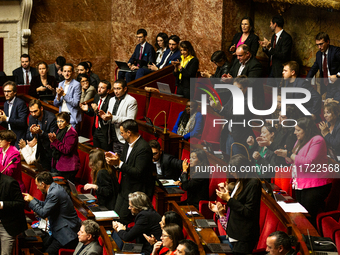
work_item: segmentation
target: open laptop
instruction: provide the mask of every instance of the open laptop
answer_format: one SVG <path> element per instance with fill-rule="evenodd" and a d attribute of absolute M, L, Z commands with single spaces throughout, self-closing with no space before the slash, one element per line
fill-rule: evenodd
<path fill-rule="evenodd" d="M 191 217 L 192 215 L 193 221 L 194 222 L 195 222 L 197 227 L 202 228 L 216 228 L 218 227 L 216 223 L 215 223 L 213 219 L 195 219 L 194 215 L 195 214 L 191 211 L 190 206 L 188 203 L 188 207 Z"/>
<path fill-rule="evenodd" d="M 143 244 L 131 243 L 124 243 L 122 249 L 123 253 L 124 252 L 141 253 L 142 252 Z"/>
<path fill-rule="evenodd" d="M 228 244 L 220 243 L 208 243 L 206 244 L 209 250 L 213 253 L 232 253 L 232 251 L 229 245 Z"/>
<path fill-rule="evenodd" d="M 120 71 L 129 72 L 136 72 L 136 70 L 131 70 L 126 62 L 116 61 L 115 61 L 117 65 L 120 70 Z"/>
<path fill-rule="evenodd" d="M 308 239 L 311 249 L 311 254 L 314 255 L 336 255 L 339 253 L 337 252 L 321 251 L 314 251 L 314 249 L 313 244 L 315 243 L 316 243 L 315 241 L 312 243 L 311 237 L 310 236 L 309 229 L 307 229 Z"/>
<path fill-rule="evenodd" d="M 156 186 L 158 186 L 163 190 L 169 194 L 184 194 L 185 192 L 183 190 L 176 186 L 171 186 L 167 187 L 163 185 L 162 181 L 166 180 L 164 179 L 156 179 Z M 172 179 L 171 181 L 173 181 Z"/>
<path fill-rule="evenodd" d="M 157 81 L 157 85 L 160 92 L 161 93 L 169 95 L 171 95 L 179 97 L 183 97 L 183 95 L 180 95 L 171 93 L 170 87 L 169 84 L 158 82 Z"/>
<path fill-rule="evenodd" d="M 95 198 L 92 194 L 78 194 L 75 184 L 74 185 L 71 181 L 67 180 L 69 184 L 69 186 L 71 190 L 72 195 L 85 202 L 89 200 L 96 200 L 96 196 Z"/>

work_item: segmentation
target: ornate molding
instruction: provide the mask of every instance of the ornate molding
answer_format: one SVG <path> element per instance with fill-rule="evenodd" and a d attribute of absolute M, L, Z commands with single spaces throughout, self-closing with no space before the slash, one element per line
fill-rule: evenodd
<path fill-rule="evenodd" d="M 29 29 L 29 25 L 32 8 L 33 4 L 33 0 L 22 0 L 21 4 L 22 16 L 22 20 L 21 26 L 22 32 L 21 39 L 21 43 L 23 47 L 27 47 L 28 41 L 28 39 L 31 35 L 31 30 Z"/>
<path fill-rule="evenodd" d="M 279 9 L 274 7 L 276 4 L 288 4 L 302 5 L 315 7 L 320 8 L 332 9 L 336 10 L 340 10 L 340 0 L 254 0 L 255 2 L 268 3 L 273 4 L 275 5 L 273 7 L 279 11 L 283 11 L 281 10 L 280 9 L 284 6 L 281 6 L 279 5 Z M 283 10 L 284 12 L 285 8 L 283 8 Z"/>

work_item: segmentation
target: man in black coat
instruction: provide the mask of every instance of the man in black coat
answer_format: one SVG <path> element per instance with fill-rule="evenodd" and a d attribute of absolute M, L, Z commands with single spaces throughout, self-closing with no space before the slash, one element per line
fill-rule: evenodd
<path fill-rule="evenodd" d="M 21 190 L 17 181 L 11 177 L 0 173 L 0 232 L 1 250 L 1 254 L 12 254 L 12 249 L 16 236 L 27 229 L 27 225 L 24 212 L 25 202 L 21 193 Z"/>
<path fill-rule="evenodd" d="M 38 70 L 37 72 L 36 68 L 30 67 L 30 56 L 27 54 L 22 54 L 20 60 L 21 58 L 21 67 L 17 68 L 18 69 L 13 70 L 13 75 L 15 79 L 16 84 L 24 84 L 28 85 L 30 84 L 33 77 L 39 75 Z"/>
<path fill-rule="evenodd" d="M 90 107 L 85 103 L 81 104 L 81 108 L 87 115 L 95 117 L 92 129 L 93 141 L 93 146 L 100 148 L 107 151 L 111 150 L 112 146 L 109 142 L 108 131 L 109 127 L 108 125 L 104 125 L 103 120 L 99 115 L 100 110 L 107 112 L 108 107 L 111 96 L 108 94 L 111 89 L 111 83 L 103 79 L 98 86 L 98 93 L 96 94 Z"/>
<path fill-rule="evenodd" d="M 283 64 L 291 59 L 292 38 L 287 32 L 283 30 L 284 23 L 284 19 L 281 15 L 277 15 L 272 18 L 270 24 L 270 28 L 274 34 L 271 39 L 270 43 L 265 37 L 263 42 L 262 40 L 259 44 L 263 47 L 263 51 L 269 58 L 269 77 L 274 78 L 281 78 L 282 76 Z"/>
<path fill-rule="evenodd" d="M 37 141 L 37 146 L 36 159 L 39 158 L 39 162 L 45 170 L 51 170 L 52 153 L 52 149 L 50 147 L 50 141 L 48 135 L 50 133 L 56 133 L 57 129 L 58 129 L 55 114 L 44 110 L 40 100 L 36 99 L 32 99 L 29 104 L 29 110 L 31 115 L 29 117 L 29 126 L 27 130 L 26 139 L 29 141 L 36 139 Z"/>
<path fill-rule="evenodd" d="M 21 99 L 16 97 L 17 93 L 17 86 L 15 82 L 11 81 L 7 81 L 3 86 L 4 96 L 5 94 L 6 101 L 4 105 L 4 111 L 0 110 L 0 122 L 3 127 L 7 129 L 11 130 L 16 134 L 17 138 L 16 143 L 15 141 L 15 146 L 19 149 L 18 143 L 21 139 L 25 139 L 26 135 L 27 127 L 27 120 L 28 110 L 25 102 Z"/>
<path fill-rule="evenodd" d="M 116 153 L 106 152 L 105 154 L 107 163 L 116 167 L 119 172 L 121 172 L 121 180 L 120 187 L 116 203 L 115 210 L 120 217 L 120 222 L 127 224 L 132 221 L 132 216 L 129 210 L 128 195 L 133 192 L 138 191 L 144 192 L 150 199 L 152 198 L 155 184 L 153 174 L 155 167 L 152 161 L 152 151 L 148 143 L 142 138 L 138 132 L 138 125 L 136 121 L 130 119 L 121 123 L 120 128 L 121 134 L 126 142 L 124 146 L 122 154 L 120 158 Z"/>
<path fill-rule="evenodd" d="M 316 36 L 316 44 L 319 48 L 319 50 L 316 54 L 316 60 L 307 75 L 307 78 L 313 78 L 318 71 L 320 71 L 320 78 L 321 94 L 323 94 L 327 91 L 326 98 L 332 98 L 335 100 L 340 101 L 340 83 L 336 79 L 340 77 L 338 73 L 340 70 L 340 48 L 330 45 L 330 40 L 328 34 L 321 32 Z"/>
<path fill-rule="evenodd" d="M 153 156 L 153 161 L 156 166 L 157 174 L 157 178 L 160 179 L 174 179 L 176 182 L 181 174 L 182 166 L 183 161 L 177 158 L 172 155 L 162 152 L 160 146 L 159 142 L 155 140 L 150 140 L 149 144 L 152 150 Z"/>

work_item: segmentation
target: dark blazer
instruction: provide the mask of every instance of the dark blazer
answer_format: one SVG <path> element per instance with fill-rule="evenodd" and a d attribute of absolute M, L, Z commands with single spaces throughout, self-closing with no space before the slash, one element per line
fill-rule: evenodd
<path fill-rule="evenodd" d="M 7 122 L 2 122 L 1 125 L 7 129 L 8 129 L 8 124 L 12 125 L 11 126 L 11 130 L 16 134 L 17 138 L 16 143 L 15 141 L 15 146 L 19 149 L 18 143 L 21 139 L 25 139 L 26 135 L 27 127 L 27 120 L 28 110 L 25 102 L 21 99 L 17 97 L 16 97 L 13 104 L 11 112 L 11 116 L 9 116 L 9 121 Z M 4 111 L 7 117 L 8 117 L 8 113 L 9 107 L 8 101 L 7 100 L 4 104 Z"/>
<path fill-rule="evenodd" d="M 103 253 L 103 247 L 97 242 L 99 241 L 93 241 L 87 245 L 86 246 L 82 251 L 78 254 L 79 251 L 83 245 L 83 243 L 79 242 L 73 254 L 76 255 L 102 255 Z"/>
<path fill-rule="evenodd" d="M 254 107 L 257 109 L 261 109 L 263 105 L 265 100 L 264 95 L 263 83 L 262 80 L 258 79 L 250 79 L 249 82 L 249 87 L 253 87 L 253 97 Z M 258 78 L 262 76 L 263 68 L 262 69 L 262 65 L 253 55 L 245 65 L 245 67 L 242 71 L 241 75 L 245 75 L 249 78 Z M 238 71 L 241 65 L 239 61 L 235 60 L 230 70 L 230 74 L 233 78 L 237 78 Z"/>
<path fill-rule="evenodd" d="M 259 46 L 259 38 L 256 34 L 252 33 L 251 33 L 245 41 L 244 44 L 246 44 L 250 49 L 251 54 L 256 57 Z M 236 33 L 233 38 L 232 42 L 228 49 L 229 50 L 231 46 L 235 45 L 235 47 L 238 43 L 243 33 L 239 32 L 241 33 Z M 234 54 L 233 59 L 233 60 L 237 58 L 236 57 Z M 236 51 L 232 52 L 230 50 L 231 54 L 232 54 Z"/>
<path fill-rule="evenodd" d="M 147 42 L 146 42 L 144 46 L 142 59 L 141 57 L 142 62 L 141 66 L 147 66 L 148 63 L 151 62 L 153 63 L 155 60 L 155 51 L 152 45 Z M 140 50 L 141 45 L 139 43 L 136 47 L 134 52 L 128 62 L 129 63 L 137 65 L 137 60 L 139 60 Z"/>
<path fill-rule="evenodd" d="M 260 207 L 261 199 L 262 187 L 261 183 L 259 179 L 251 178 L 247 183 L 239 194 L 237 198 L 232 198 L 228 201 L 227 205 L 230 209 L 230 213 L 226 231 L 228 236 L 242 242 L 255 242 L 254 247 L 260 236 L 259 218 L 260 216 Z M 251 253 L 252 249 L 249 251 L 243 253 Z M 234 250 L 236 252 L 240 252 L 235 250 Z"/>
<path fill-rule="evenodd" d="M 167 59 L 167 63 L 164 66 L 164 67 L 170 65 L 172 60 L 173 61 L 180 60 L 180 58 L 181 54 L 179 49 L 178 49 Z M 171 52 L 169 48 L 168 48 L 163 55 L 161 62 L 157 65 L 158 69 L 161 65 L 163 65 L 164 62 L 167 57 Z"/>
<path fill-rule="evenodd" d="M 199 201 L 202 200 L 209 200 L 209 178 L 206 174 L 206 176 L 195 176 L 195 173 L 191 175 L 189 180 L 188 175 L 188 173 L 183 172 L 180 178 L 180 180 L 182 184 L 181 186 L 183 190 L 187 191 L 187 197 L 186 204 L 193 205 L 194 205 L 196 209 L 199 209 Z"/>
<path fill-rule="evenodd" d="M 15 81 L 17 85 L 26 83 L 24 81 L 24 74 L 22 68 L 23 67 L 20 67 L 16 69 L 12 72 L 15 79 Z M 34 76 L 38 76 L 39 74 L 37 70 L 35 69 L 37 68 L 30 67 L 31 74 L 32 78 L 32 80 Z"/>
<path fill-rule="evenodd" d="M 185 68 L 182 68 L 182 71 L 173 72 L 174 75 L 176 79 L 176 86 L 180 86 L 184 88 L 190 88 L 190 78 L 195 78 L 199 67 L 199 60 L 195 57 L 189 61 Z M 182 77 L 180 81 L 179 79 L 179 74 L 182 73 Z"/>
<path fill-rule="evenodd" d="M 98 115 L 98 121 L 100 124 L 102 131 L 103 134 L 108 141 L 108 130 L 109 126 L 108 125 L 104 125 L 103 121 Z M 102 110 L 105 112 L 107 112 L 108 107 L 111 96 L 109 95 L 108 94 L 104 102 L 102 102 L 101 109 Z M 91 116 L 95 116 L 98 114 L 96 114 L 91 106 L 89 106 L 89 108 L 87 112 L 84 112 L 88 115 Z M 97 106 L 99 105 L 100 97 L 97 93 L 94 97 L 93 103 L 97 104 Z M 92 133 L 93 135 L 96 128 L 95 127 L 95 122 L 94 120 L 92 129 Z"/>
<path fill-rule="evenodd" d="M 124 162 L 120 168 L 116 169 L 121 172 L 121 179 L 117 201 L 115 206 L 115 210 L 120 217 L 120 219 L 124 224 L 129 222 L 131 214 L 128 208 L 128 194 L 136 191 L 140 191 L 146 193 L 150 199 L 152 199 L 155 183 L 152 173 L 156 167 L 152 161 L 152 152 L 151 148 L 147 142 L 140 136 L 133 147 L 127 161 L 126 158 L 129 146 L 127 142 L 125 143 L 122 154 L 120 158 L 121 161 Z"/>
<path fill-rule="evenodd" d="M 33 77 L 31 83 L 28 93 L 31 96 L 37 98 L 39 98 L 39 95 L 53 95 L 53 93 L 51 90 L 47 89 L 44 91 L 40 91 L 39 93 L 35 90 L 39 87 L 44 85 L 42 84 L 41 80 L 40 75 Z M 48 75 L 47 74 L 47 78 L 48 86 L 49 84 L 52 88 L 56 89 L 57 85 L 55 78 L 55 77 Z"/>
<path fill-rule="evenodd" d="M 147 242 L 143 235 L 144 233 L 149 236 L 153 235 L 157 239 L 155 240 L 160 240 L 162 233 L 159 223 L 161 221 L 161 217 L 152 207 L 147 210 L 143 210 L 136 215 L 135 220 L 135 224 L 132 228 L 128 228 L 125 230 L 119 230 L 118 235 L 123 241 L 130 242 L 134 240 L 139 244 L 143 244 L 142 252 L 146 254 L 151 254 L 152 250 L 152 246 Z"/>
<path fill-rule="evenodd" d="M 160 160 L 161 169 L 163 174 L 157 177 L 161 179 L 163 178 L 166 179 L 172 179 L 177 181 L 179 177 L 181 174 L 182 167 L 182 163 L 183 161 L 177 158 L 172 155 L 164 153 L 162 153 L 162 154 L 159 160 Z"/>
<path fill-rule="evenodd" d="M 59 241 L 63 246 L 77 238 L 77 233 L 80 228 L 80 221 L 75 210 L 71 199 L 63 187 L 53 182 L 50 186 L 46 197 L 45 201 L 41 201 L 35 198 L 29 203 L 29 207 L 42 218 L 48 218 L 50 225 L 50 229 L 52 233 L 52 237 Z"/>
<path fill-rule="evenodd" d="M 222 111 L 219 113 L 223 116 L 229 121 L 232 120 L 233 123 L 237 122 L 238 123 L 242 123 L 245 118 L 245 120 L 247 124 L 248 120 L 252 119 L 252 114 L 247 106 L 247 94 L 245 94 L 244 97 L 244 115 L 233 115 L 233 97 L 230 98 L 226 105 L 224 105 Z M 245 127 L 242 125 L 237 124 L 232 126 L 232 132 L 230 133 L 233 138 L 235 143 L 236 142 L 241 143 L 247 147 L 248 147 L 246 141 L 249 136 L 253 136 L 255 137 L 251 127 L 249 127 L 246 123 Z M 221 135 L 221 146 L 223 146 L 227 143 L 223 140 L 229 134 L 228 125 L 227 123 L 222 131 L 224 135 Z M 225 151 L 225 148 L 221 147 L 222 150 Z"/>
<path fill-rule="evenodd" d="M 55 65 L 55 63 L 48 65 L 48 75 L 55 77 L 57 83 L 58 81 L 58 83 L 64 80 L 64 78 L 61 74 L 61 76 L 59 76 L 58 71 Z"/>
<path fill-rule="evenodd" d="M 24 212 L 25 202 L 22 195 L 21 190 L 17 181 L 11 177 L 0 173 L 0 201 L 3 201 L 3 208 L 0 212 L 0 216 L 1 222 L 5 229 L 8 234 L 14 237 L 27 229 L 27 225 Z"/>
<path fill-rule="evenodd" d="M 275 49 L 273 47 L 275 34 L 272 36 L 271 43 L 272 48 L 270 50 L 264 49 L 263 50 L 268 57 L 271 58 L 272 56 L 272 66 L 270 67 L 270 59 L 269 62 L 269 67 L 274 78 L 281 78 L 282 76 L 283 64 L 291 60 L 291 56 L 292 42 L 293 44 L 292 37 L 284 30 L 283 30 L 276 44 Z"/>
<path fill-rule="evenodd" d="M 110 175 L 108 171 L 106 169 L 102 169 L 98 171 L 97 176 L 97 180 L 98 190 L 96 191 L 97 199 L 98 197 L 98 202 L 100 206 L 104 206 L 108 209 L 110 210 L 114 210 L 118 193 L 119 186 L 118 181 L 116 177 L 115 171 Z"/>
<path fill-rule="evenodd" d="M 335 75 L 340 69 L 340 48 L 332 45 L 329 45 L 327 58 L 327 62 L 330 74 L 331 75 Z M 320 77 L 323 77 L 323 68 L 322 57 L 323 53 L 319 50 L 316 54 L 316 59 L 313 65 L 309 71 L 306 77 L 307 78 L 313 78 L 318 71 L 320 71 Z M 321 89 L 321 93 L 323 94 L 326 90 L 326 86 L 325 86 L 322 78 L 320 79 Z"/>
<path fill-rule="evenodd" d="M 57 126 L 55 114 L 52 113 L 48 111 L 43 110 L 42 115 L 43 113 L 42 122 L 42 126 L 40 127 L 43 132 L 42 134 L 38 135 L 36 135 L 38 142 L 37 150 L 37 154 L 40 155 L 40 162 L 42 165 L 44 169 L 46 169 L 50 170 L 51 166 L 52 156 L 52 150 L 50 147 L 50 141 L 48 135 L 50 133 L 56 133 L 58 128 Z M 30 127 L 34 124 L 38 125 L 38 120 L 30 115 L 29 118 L 29 126 L 27 130 L 26 136 L 26 140 L 31 140 L 34 138 L 31 133 L 30 131 Z"/>
<path fill-rule="evenodd" d="M 324 138 L 328 146 L 331 146 L 333 150 L 334 149 L 337 156 L 340 156 L 340 119 L 338 116 L 338 120 L 337 118 L 334 128 L 331 135 L 329 132 Z M 329 126 L 330 126 L 329 122 L 328 125 Z"/>
<path fill-rule="evenodd" d="M 289 82 L 285 82 L 283 87 L 287 87 L 302 88 L 307 89 L 311 94 L 311 98 L 307 103 L 303 104 L 310 113 L 316 115 L 314 116 L 319 117 L 321 113 L 321 109 L 322 101 L 321 95 L 313 88 L 307 80 L 301 78 L 297 78 L 292 84 L 287 83 Z M 304 95 L 301 93 L 287 93 L 286 96 L 287 99 L 295 99 L 304 98 Z"/>
<path fill-rule="evenodd" d="M 228 74 L 231 67 L 231 65 L 227 60 L 223 65 L 222 67 L 217 67 L 214 75 L 211 76 L 211 78 L 221 78 L 223 74 Z"/>

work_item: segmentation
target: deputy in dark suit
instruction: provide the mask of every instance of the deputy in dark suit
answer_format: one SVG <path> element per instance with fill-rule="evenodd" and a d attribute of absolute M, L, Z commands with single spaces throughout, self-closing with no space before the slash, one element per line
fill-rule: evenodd
<path fill-rule="evenodd" d="M 169 38 L 169 47 L 164 53 L 160 63 L 156 65 L 154 63 L 150 64 L 148 64 L 148 69 L 144 68 L 143 68 L 138 69 L 136 76 L 136 80 L 137 79 L 143 76 L 152 72 L 152 71 L 156 71 L 171 64 L 171 60 L 172 61 L 180 59 L 180 51 L 178 45 L 179 47 L 180 38 L 176 35 L 171 35 Z"/>
<path fill-rule="evenodd" d="M 181 174 L 182 166 L 183 161 L 173 156 L 174 155 L 167 154 L 161 151 L 160 145 L 158 141 L 156 140 L 150 140 L 149 144 L 152 150 L 153 156 L 153 161 L 156 166 L 157 174 L 157 178 L 162 179 L 174 179 L 176 182 Z"/>
<path fill-rule="evenodd" d="M 320 116 L 321 112 L 322 99 L 320 94 L 314 89 L 306 79 L 301 78 L 297 78 L 299 71 L 299 66 L 297 62 L 293 61 L 288 61 L 290 62 L 285 63 L 283 67 L 283 79 L 284 77 L 283 87 L 288 87 L 303 88 L 308 90 L 311 94 L 311 99 L 307 102 L 303 104 L 306 109 L 312 114 L 312 116 L 316 123 L 320 122 L 321 120 Z M 287 99 L 297 98 L 295 99 L 304 98 L 304 96 L 302 93 L 287 93 L 286 96 Z"/>
<path fill-rule="evenodd" d="M 0 110 L 0 117 L 1 125 L 7 129 L 11 130 L 15 133 L 17 137 L 17 142 L 16 140 L 15 146 L 19 149 L 18 143 L 21 139 L 25 139 L 26 135 L 27 127 L 27 120 L 28 110 L 25 102 L 21 99 L 16 97 L 17 91 L 17 86 L 15 82 L 11 81 L 7 81 L 3 86 L 4 93 L 6 100 L 4 107 L 4 111 Z"/>
<path fill-rule="evenodd" d="M 274 35 L 273 35 L 270 43 L 265 37 L 263 42 L 262 40 L 259 44 L 263 47 L 263 51 L 269 58 L 269 77 L 278 78 L 282 77 L 283 64 L 287 62 L 291 59 L 292 38 L 287 32 L 283 30 L 284 20 L 281 15 L 277 15 L 272 18 L 270 23 L 270 27 Z"/>
<path fill-rule="evenodd" d="M 98 92 L 95 96 L 90 108 L 85 102 L 80 105 L 81 109 L 89 116 L 95 116 L 92 129 L 93 139 L 93 146 L 100 148 L 104 150 L 108 151 L 113 147 L 109 144 L 108 131 L 108 125 L 104 125 L 102 119 L 98 114 L 100 110 L 107 111 L 109 103 L 111 96 L 108 94 L 111 89 L 111 83 L 103 79 L 98 86 Z"/>
<path fill-rule="evenodd" d="M 43 245 L 45 249 L 45 252 L 51 255 L 58 254 L 59 248 L 67 248 L 74 249 L 78 243 L 77 233 L 80 228 L 80 221 L 75 210 L 71 199 L 63 187 L 53 182 L 53 178 L 49 172 L 41 172 L 36 177 L 35 182 L 39 190 L 46 195 L 45 201 L 41 201 L 33 197 L 27 193 L 23 193 L 25 201 L 29 202 L 29 207 L 42 218 L 48 218 L 50 224 L 51 236 L 47 235 L 43 240 Z"/>
<path fill-rule="evenodd" d="M 64 76 L 62 74 L 62 69 L 63 67 L 66 63 L 66 59 L 62 56 L 58 56 L 56 59 L 55 63 L 53 64 L 48 65 L 48 75 L 53 76 L 54 76 L 57 82 L 60 82 L 64 80 Z"/>
<path fill-rule="evenodd" d="M 128 62 L 128 64 L 129 68 L 133 71 L 137 70 L 140 68 L 147 68 L 147 64 L 149 63 L 153 63 L 155 60 L 155 51 L 152 45 L 147 42 L 146 41 L 147 33 L 145 29 L 139 29 L 137 32 L 137 36 L 138 44 L 136 47 L 134 52 Z M 118 79 L 123 79 L 125 78 L 127 83 L 135 79 L 136 73 L 137 72 L 129 72 L 119 71 L 118 75 Z"/>
<path fill-rule="evenodd" d="M 17 181 L 11 177 L 0 173 L 0 228 L 1 254 L 12 254 L 12 249 L 14 241 L 16 236 L 27 229 L 27 225 L 24 212 L 25 202 L 21 193 L 21 190 Z"/>
<path fill-rule="evenodd" d="M 340 84 L 337 80 L 338 77 L 337 74 L 340 70 L 340 48 L 330 45 L 330 40 L 328 34 L 321 32 L 316 36 L 316 45 L 318 46 L 319 50 L 316 55 L 316 60 L 307 75 L 307 78 L 313 78 L 318 71 L 320 71 L 320 75 L 321 95 L 327 91 L 326 98 L 332 98 L 335 100 L 340 101 Z"/>
<path fill-rule="evenodd" d="M 98 243 L 98 238 L 100 234 L 100 226 L 95 221 L 91 220 L 86 220 L 81 222 L 82 225 L 78 233 L 78 238 L 79 242 L 73 254 L 76 255 L 101 255 L 103 254 L 103 250 L 102 246 Z"/>
<path fill-rule="evenodd" d="M 245 76 L 240 76 L 233 80 L 233 85 L 237 87 L 241 90 L 244 95 L 244 115 L 233 115 L 233 102 L 234 98 L 232 96 L 229 100 L 223 107 L 218 103 L 216 104 L 211 102 L 210 105 L 223 116 L 227 121 L 228 119 L 228 124 L 225 125 L 221 135 L 221 149 L 230 155 L 231 151 L 231 145 L 235 142 L 243 144 L 244 146 L 248 146 L 246 142 L 249 136 L 255 137 L 251 127 L 247 125 L 248 121 L 252 118 L 252 114 L 249 110 L 247 102 L 247 98 L 248 80 Z M 234 144 L 233 149 L 233 155 L 241 153 L 247 155 L 243 147 Z M 245 125 L 241 124 L 245 121 Z M 239 123 L 237 124 L 230 124 L 232 123 Z M 234 100 L 240 100 L 239 98 Z"/>
<path fill-rule="evenodd" d="M 247 45 L 243 44 L 238 47 L 236 51 L 237 60 L 235 60 L 231 68 L 229 73 L 226 77 L 226 80 L 223 76 L 222 79 L 227 82 L 229 78 L 236 78 L 237 76 L 244 75 L 250 78 L 260 78 L 262 74 L 263 69 L 261 64 L 251 53 Z M 253 100 L 255 109 L 260 109 L 263 107 L 264 99 L 264 94 L 263 83 L 258 79 L 249 79 L 249 87 L 253 87 Z"/>
<path fill-rule="evenodd" d="M 36 68 L 30 67 L 30 57 L 28 54 L 25 54 L 21 55 L 21 67 L 17 68 L 18 69 L 13 70 L 13 75 L 15 79 L 16 84 L 30 84 L 33 77 L 39 75 L 38 70 L 37 72 Z M 28 81 L 27 79 L 28 77 Z"/>
<path fill-rule="evenodd" d="M 128 197 L 129 193 L 139 191 L 146 193 L 150 199 L 153 197 L 154 181 L 152 174 L 154 167 L 152 160 L 152 150 L 146 141 L 139 135 L 137 121 L 129 119 L 121 123 L 120 128 L 121 134 L 126 142 L 121 157 L 108 151 L 105 155 L 108 164 L 113 165 L 121 172 L 121 180 L 120 187 L 116 203 L 115 210 L 120 217 L 120 221 L 124 224 L 131 222 L 132 216 L 129 210 Z"/>
<path fill-rule="evenodd" d="M 36 159 L 38 159 L 43 168 L 47 170 L 51 169 L 52 154 L 52 150 L 50 146 L 50 141 L 48 135 L 50 133 L 56 133 L 57 129 L 57 126 L 55 114 L 44 110 L 40 100 L 36 99 L 30 100 L 29 107 L 30 114 L 29 119 L 29 125 L 26 136 L 26 140 L 30 141 L 35 138 L 37 139 L 37 146 Z"/>

